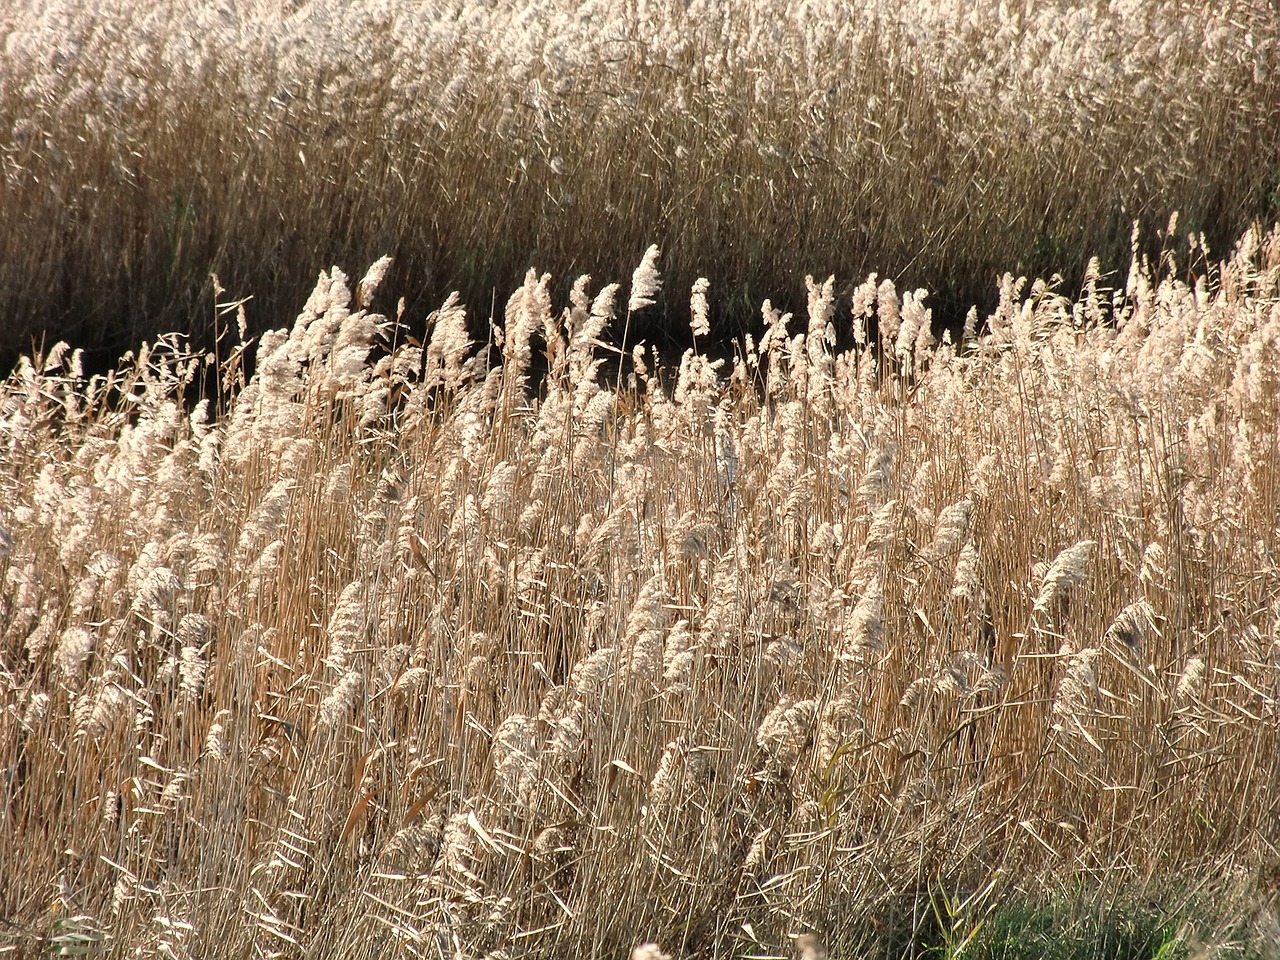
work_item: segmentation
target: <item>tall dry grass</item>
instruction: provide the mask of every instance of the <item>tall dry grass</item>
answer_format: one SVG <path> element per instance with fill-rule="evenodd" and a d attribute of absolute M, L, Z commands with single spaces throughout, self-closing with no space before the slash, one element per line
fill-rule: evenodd
<path fill-rule="evenodd" d="M 646 257 L 629 288 L 577 280 L 565 304 L 531 271 L 492 332 L 505 362 L 467 342 L 465 309 L 451 298 L 418 340 L 368 307 L 387 261 L 355 285 L 337 269 L 324 274 L 295 323 L 215 361 L 170 337 L 124 360 L 112 376 L 86 379 L 62 347 L 23 363 L 0 387 L 0 614 L 1 914 L 7 953 L 223 958 L 254 956 L 606 957 L 648 940 L 674 955 L 787 955 L 793 935 L 814 932 L 840 957 L 895 909 L 919 918 L 943 890 L 995 899 L 1022 891 L 1218 882 L 1265 898 L 1277 864 L 1280 571 L 1276 561 L 1280 370 L 1280 232 L 1253 229 L 1219 270 L 1190 287 L 1139 261 L 1118 290 L 1093 273 L 1078 299 L 1006 276 L 984 334 L 935 344 L 923 295 L 871 277 L 857 288 L 850 351 L 833 352 L 833 284 L 810 282 L 806 316 L 762 310 L 768 332 L 726 364 L 691 351 L 669 364 L 641 346 L 629 381 L 602 374 L 608 327 L 635 323 L 661 282 Z M 182 400 L 217 376 L 222 409 Z M 544 344 L 548 374 L 535 384 L 529 367 Z M 691 325 L 703 328 L 698 285 Z"/>
<path fill-rule="evenodd" d="M 37 333 L 118 354 L 162 330 L 209 330 L 211 273 L 256 302 L 259 330 L 280 325 L 314 282 L 313 265 L 396 255 L 392 290 L 409 294 L 416 318 L 456 288 L 483 319 L 533 262 L 567 282 L 581 273 L 623 277 L 651 241 L 661 244 L 673 287 L 709 277 L 720 330 L 750 325 L 764 296 L 805 299 L 794 278 L 834 273 L 844 285 L 876 270 L 964 312 L 1003 271 L 1079 279 L 1090 255 L 1123 270 L 1132 218 L 1156 230 L 1178 209 L 1185 226 L 1225 250 L 1254 217 L 1275 219 L 1280 129 L 1276 11 L 1265 0 L 1115 0 L 811 3 L 725 0 L 497 3 L 167 2 L 26 0 L 0 24 L 0 147 L 5 181 L 0 200 L 0 354 L 5 369 Z M 645 320 L 650 333 L 682 338 L 682 298 L 671 299 Z"/>

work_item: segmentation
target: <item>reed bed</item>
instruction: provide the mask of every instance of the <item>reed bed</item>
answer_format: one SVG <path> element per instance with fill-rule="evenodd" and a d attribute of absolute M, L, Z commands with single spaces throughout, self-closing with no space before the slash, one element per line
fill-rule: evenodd
<path fill-rule="evenodd" d="M 847 312 L 852 288 L 870 271 L 933 290 L 935 307 L 957 325 L 971 302 L 993 307 L 992 281 L 1001 274 L 1067 277 L 1075 289 L 1094 254 L 1107 270 L 1126 268 L 1130 222 L 1137 217 L 1153 237 L 1175 209 L 1213 252 L 1192 257 L 1213 264 L 1253 219 L 1275 220 L 1280 179 L 1280 18 L 1268 0 L 1145 0 L 788 2 L 784 0 L 536 0 L 532 3 L 143 0 L 19 0 L 0 23 L 0 369 L 36 345 L 65 340 L 85 348 L 96 372 L 159 331 L 189 330 L 202 348 L 212 343 L 211 271 L 229 288 L 256 299 L 255 332 L 283 325 L 312 286 L 315 266 L 396 257 L 389 287 L 418 319 L 457 289 L 481 324 L 533 262 L 554 275 L 562 299 L 576 276 L 625 277 L 650 242 L 661 245 L 673 290 L 708 277 L 717 334 L 760 332 L 757 306 L 766 297 L 796 313 L 806 308 L 797 277 L 836 275 L 837 310 Z M 682 295 L 641 316 L 649 337 L 685 347 Z"/>
<path fill-rule="evenodd" d="M 1189 285 L 1138 258 L 1115 290 L 1093 271 L 1077 298 L 1005 275 L 998 308 L 956 342 L 933 340 L 927 296 L 870 276 L 854 290 L 849 350 L 835 350 L 833 281 L 807 281 L 808 310 L 795 317 L 763 304 L 764 333 L 727 360 L 635 347 L 628 368 L 611 367 L 608 331 L 651 309 L 664 279 L 652 248 L 624 286 L 579 278 L 561 303 L 548 276 L 530 272 L 483 343 L 470 342 L 465 307 L 451 297 L 418 332 L 369 309 L 388 260 L 355 283 L 337 268 L 324 272 L 296 322 L 212 356 L 168 336 L 93 378 L 63 346 L 22 362 L 0 388 L 0 793 L 0 913 L 5 954 L 197 957 L 590 957 L 647 956 L 854 956 L 893 915 L 920 925 L 932 914 L 965 935 L 995 902 L 1037 891 L 1207 889 L 1251 897 L 1250 930 L 1274 930 L 1280 778 L 1280 569 L 1276 562 L 1280 377 L 1280 230 L 1250 230 L 1229 260 Z M 690 337 L 708 338 L 706 283 L 690 293 Z"/>

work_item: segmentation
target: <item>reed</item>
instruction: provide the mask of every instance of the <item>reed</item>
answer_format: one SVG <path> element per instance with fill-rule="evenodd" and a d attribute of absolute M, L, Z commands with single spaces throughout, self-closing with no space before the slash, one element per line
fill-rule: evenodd
<path fill-rule="evenodd" d="M 807 318 L 763 310 L 768 332 L 725 361 L 637 346 L 621 381 L 603 369 L 610 326 L 642 314 L 659 278 L 644 262 L 628 290 L 580 279 L 562 303 L 549 277 L 530 272 L 491 333 L 506 361 L 465 342 L 463 307 L 452 297 L 422 330 L 370 311 L 385 260 L 359 282 L 327 270 L 293 324 L 208 356 L 169 336 L 92 378 L 62 345 L 21 362 L 0 387 L 0 741 L 4 936 L 17 955 L 540 957 L 786 955 L 796 935 L 804 956 L 845 955 L 887 916 L 935 917 L 950 937 L 987 904 L 1030 890 L 1160 891 L 1209 883 L 1255 898 L 1253 936 L 1273 928 L 1280 665 L 1276 406 L 1280 389 L 1280 230 L 1251 229 L 1220 268 L 1191 286 L 1138 259 L 1121 289 L 1093 274 L 1078 298 L 1006 275 L 999 304 L 970 339 L 932 343 L 928 299 L 871 279 L 860 286 L 858 325 L 877 314 L 878 330 L 837 351 L 832 284 L 810 281 Z M 186 402 L 201 378 L 219 380 L 221 401 Z M 533 346 L 545 347 L 545 378 L 528 375 Z M 691 324 L 702 326 L 702 283 L 691 288 Z"/>

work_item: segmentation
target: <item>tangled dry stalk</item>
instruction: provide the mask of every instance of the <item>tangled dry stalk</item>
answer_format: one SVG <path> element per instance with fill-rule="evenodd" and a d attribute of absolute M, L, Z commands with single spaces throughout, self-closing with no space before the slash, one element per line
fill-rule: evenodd
<path fill-rule="evenodd" d="M 354 289 L 338 269 L 324 274 L 296 322 L 216 361 L 163 339 L 103 378 L 85 379 L 62 347 L 22 365 L 1 386 L 0 762 L 4 768 L 0 909 L 20 956 L 73 947 L 123 956 L 617 956 L 644 940 L 677 954 L 788 953 L 788 937 L 810 929 L 845 943 L 894 898 L 944 882 L 949 889 L 1255 876 L 1273 861 L 1279 798 L 1280 569 L 1277 565 L 1280 231 L 1251 230 L 1221 269 L 1188 287 L 1137 261 L 1122 290 L 1093 275 L 1077 300 L 1005 276 L 999 308 L 959 344 L 933 342 L 925 296 L 870 277 L 855 293 L 854 348 L 833 353 L 832 284 L 809 281 L 807 319 L 763 309 L 768 331 L 726 364 L 688 351 L 672 369 L 642 346 L 625 381 L 602 371 L 604 325 L 624 323 L 620 286 L 578 281 L 562 309 L 532 271 L 493 332 L 504 362 L 468 343 L 463 308 L 452 299 L 433 315 L 423 345 L 367 306 L 388 264 L 381 260 Z M 650 256 L 633 279 L 629 307 L 643 311 L 660 283 Z M 222 399 L 187 405 L 199 385 Z"/>

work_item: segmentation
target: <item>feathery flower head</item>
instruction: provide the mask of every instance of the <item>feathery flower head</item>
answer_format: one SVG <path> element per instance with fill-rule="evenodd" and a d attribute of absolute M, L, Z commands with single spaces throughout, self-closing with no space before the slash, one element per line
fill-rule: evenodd
<path fill-rule="evenodd" d="M 1046 613 L 1058 599 L 1062 597 L 1070 587 L 1082 583 L 1086 577 L 1088 560 L 1097 541 L 1083 540 L 1061 551 L 1047 570 L 1034 606 L 1035 612 Z"/>
<path fill-rule="evenodd" d="M 710 328 L 708 314 L 707 292 L 709 288 L 709 281 L 705 278 L 698 278 L 693 284 L 690 303 L 691 309 L 691 320 L 690 327 L 694 337 L 710 335 Z"/>
<path fill-rule="evenodd" d="M 640 264 L 633 273 L 632 288 L 627 310 L 632 313 L 652 305 L 661 287 L 661 280 L 656 266 L 660 251 L 657 245 L 651 245 L 644 255 Z"/>

